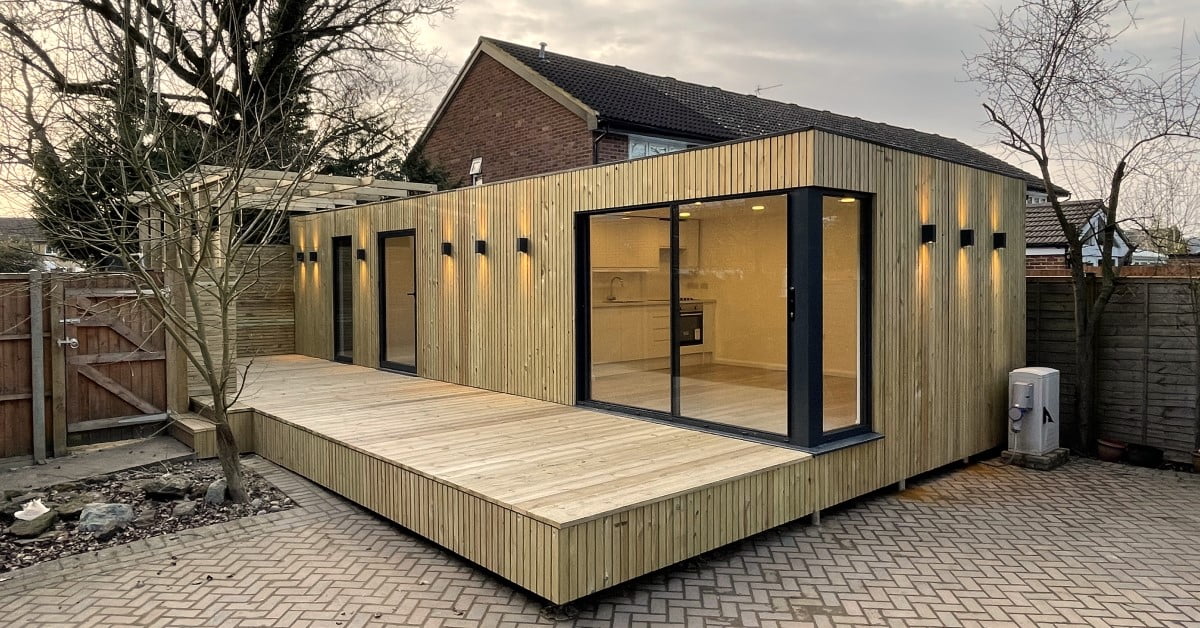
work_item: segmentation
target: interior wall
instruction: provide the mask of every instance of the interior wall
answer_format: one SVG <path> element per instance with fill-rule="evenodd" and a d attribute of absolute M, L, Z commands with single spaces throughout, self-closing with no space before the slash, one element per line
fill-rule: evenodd
<path fill-rule="evenodd" d="M 786 330 L 787 322 L 787 247 L 788 239 L 787 196 L 771 195 L 725 203 L 711 211 L 700 208 L 693 212 L 699 214 L 701 247 L 697 270 L 681 278 L 681 292 L 695 297 L 715 300 L 716 326 L 714 361 L 720 363 L 782 370 L 786 368 L 787 354 Z M 752 211 L 751 206 L 763 206 L 764 210 Z"/>
<path fill-rule="evenodd" d="M 858 374 L 859 348 L 861 259 L 859 241 L 861 207 L 859 203 L 841 203 L 838 196 L 828 195 L 823 198 L 822 245 L 822 318 L 824 338 L 823 371 L 826 375 L 853 377 Z"/>

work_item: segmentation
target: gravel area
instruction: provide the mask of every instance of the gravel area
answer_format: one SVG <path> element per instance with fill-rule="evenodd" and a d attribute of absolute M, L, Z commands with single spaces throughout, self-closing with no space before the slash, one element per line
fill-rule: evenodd
<path fill-rule="evenodd" d="M 210 486 L 222 477 L 219 464 L 214 460 L 160 463 L 26 491 L 6 490 L 0 501 L 0 573 L 67 556 L 239 518 L 289 509 L 295 506 L 290 498 L 258 475 L 243 466 L 249 499 L 246 503 L 235 504 L 224 500 L 223 483 L 209 492 Z M 55 513 L 46 517 L 53 522 L 36 536 L 21 538 L 18 534 L 22 527 L 12 514 L 23 504 L 36 496 Z M 116 525 L 97 525 L 91 514 L 103 517 L 106 513 L 89 513 L 86 504 L 110 504 L 108 511 L 132 513 L 132 521 L 117 521 Z M 80 527 L 107 528 L 98 532 L 84 532 Z M 81 514 L 91 525 L 81 526 Z"/>

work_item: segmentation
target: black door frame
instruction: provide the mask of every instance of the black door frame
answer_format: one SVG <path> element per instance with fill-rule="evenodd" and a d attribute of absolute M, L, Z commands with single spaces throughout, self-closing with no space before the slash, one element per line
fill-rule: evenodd
<path fill-rule="evenodd" d="M 413 332 L 414 351 L 413 364 L 409 365 L 386 360 L 387 338 L 386 311 L 387 300 L 386 281 L 386 256 L 384 244 L 388 238 L 401 237 L 413 237 L 413 243 L 413 295 L 414 314 L 419 297 L 417 289 L 416 254 L 416 230 L 411 228 L 377 233 L 377 244 L 379 277 L 378 282 L 378 318 L 380 346 L 379 351 L 379 368 L 386 370 L 410 374 L 417 374 L 417 343 L 419 326 L 414 315 Z"/>
<path fill-rule="evenodd" d="M 342 314 L 339 297 L 342 285 L 339 258 L 339 247 L 344 246 L 351 263 L 351 272 L 350 325 L 353 330 L 353 286 L 354 264 L 354 252 L 352 236 L 334 236 L 332 240 L 331 254 L 330 259 L 331 264 L 332 286 L 332 354 L 335 361 L 346 363 L 353 363 L 353 332 L 347 347 L 346 356 L 339 355 L 339 346 L 344 341 L 339 323 L 339 315 Z"/>
<path fill-rule="evenodd" d="M 577 404 L 659 422 L 819 453 L 881 438 L 871 430 L 871 321 L 873 285 L 872 258 L 874 194 L 813 186 L 613 208 L 577 214 L 575 228 L 576 258 L 576 378 Z M 679 310 L 679 206 L 697 203 L 769 196 L 787 195 L 788 233 L 788 366 L 789 372 L 788 409 L 788 434 L 778 434 L 680 415 L 678 330 Z M 668 413 L 591 399 L 591 313 L 590 216 L 655 208 L 669 207 L 671 224 L 671 381 L 672 411 Z M 821 419 L 823 406 L 822 249 L 822 205 L 824 196 L 847 196 L 860 200 L 860 233 L 859 424 L 825 433 Z"/>

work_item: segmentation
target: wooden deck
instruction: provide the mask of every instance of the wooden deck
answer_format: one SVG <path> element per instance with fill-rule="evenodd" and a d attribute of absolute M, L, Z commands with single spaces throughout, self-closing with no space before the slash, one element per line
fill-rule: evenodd
<path fill-rule="evenodd" d="M 255 360 L 240 402 L 254 410 L 254 442 L 258 454 L 305 476 L 556 603 L 564 603 L 808 514 L 811 456 L 801 452 L 537 400 L 299 356 L 280 356 Z"/>

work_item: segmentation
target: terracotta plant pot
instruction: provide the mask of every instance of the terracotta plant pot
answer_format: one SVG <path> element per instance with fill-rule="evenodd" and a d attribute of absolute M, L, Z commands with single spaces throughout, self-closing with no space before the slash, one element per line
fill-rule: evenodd
<path fill-rule="evenodd" d="M 1117 462 L 1121 460 L 1126 450 L 1126 446 L 1123 442 L 1103 439 L 1099 439 L 1097 452 L 1100 459 L 1107 462 Z"/>

